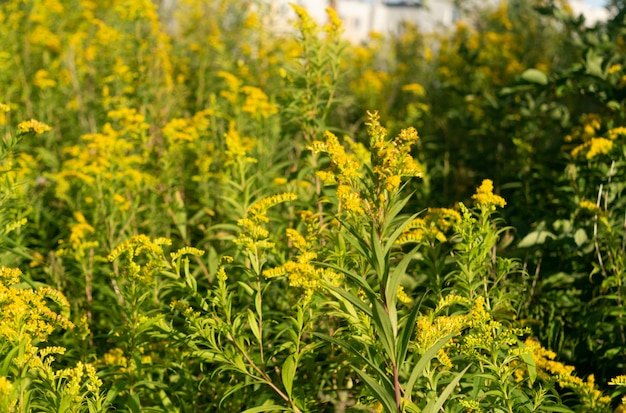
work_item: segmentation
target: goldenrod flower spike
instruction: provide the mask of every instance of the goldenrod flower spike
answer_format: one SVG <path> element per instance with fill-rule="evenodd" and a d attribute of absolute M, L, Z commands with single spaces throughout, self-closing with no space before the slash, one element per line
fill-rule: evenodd
<path fill-rule="evenodd" d="M 503 207 L 507 204 L 503 197 L 493 194 L 493 182 L 489 179 L 485 179 L 477 190 L 476 194 L 471 197 L 476 201 L 476 205 L 479 207 L 483 207 L 494 211 L 496 206 Z"/>
<path fill-rule="evenodd" d="M 50 126 L 42 122 L 33 119 L 19 123 L 17 128 L 19 134 L 33 133 L 38 134 L 43 134 L 43 133 L 51 130 Z"/>

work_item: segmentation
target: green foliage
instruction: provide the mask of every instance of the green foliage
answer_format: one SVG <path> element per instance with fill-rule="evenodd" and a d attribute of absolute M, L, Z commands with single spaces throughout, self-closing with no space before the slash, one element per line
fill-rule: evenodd
<path fill-rule="evenodd" d="M 514 0 L 493 8 L 462 8 L 464 18 L 446 32 L 427 34 L 407 24 L 396 37 L 373 33 L 363 45 L 347 45 L 338 14 L 329 9 L 327 23 L 321 26 L 300 7 L 293 6 L 295 20 L 281 27 L 268 2 L 181 0 L 168 7 L 146 0 L 21 0 L 0 3 L 0 298 L 0 412 L 186 412 L 209 411 L 272 412 L 610 412 L 617 408 L 626 384 L 625 195 L 626 166 L 624 8 L 620 1 L 611 20 L 588 28 L 560 2 Z"/>

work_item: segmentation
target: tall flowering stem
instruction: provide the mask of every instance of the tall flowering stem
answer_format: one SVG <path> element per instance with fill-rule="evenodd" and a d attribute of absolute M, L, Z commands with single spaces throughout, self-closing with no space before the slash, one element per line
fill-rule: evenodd
<path fill-rule="evenodd" d="M 386 129 L 381 126 L 377 112 L 368 112 L 369 148 L 363 148 L 346 137 L 350 151 L 345 147 L 333 133 L 325 132 L 324 141 L 314 141 L 308 148 L 315 153 L 326 153 L 330 160 L 330 168 L 316 173 L 324 182 L 335 187 L 339 227 L 338 242 L 344 242 L 353 247 L 352 265 L 329 263 L 323 264 L 345 277 L 345 285 L 326 284 L 328 293 L 347 307 L 360 311 L 363 322 L 374 329 L 364 327 L 368 338 L 355 341 L 348 336 L 345 340 L 338 333 L 332 336 L 323 334 L 319 336 L 338 345 L 354 357 L 356 363 L 365 363 L 367 372 L 355 367 L 355 372 L 387 412 L 401 412 L 417 407 L 411 400 L 412 387 L 423 368 L 413 369 L 412 342 L 419 306 L 414 304 L 408 314 L 399 317 L 400 298 L 408 306 L 412 300 L 404 292 L 401 282 L 420 245 L 405 254 L 397 248 L 409 234 L 418 215 L 403 216 L 402 212 L 411 197 L 402 194 L 403 180 L 424 175 L 422 169 L 410 153 L 419 136 L 414 128 L 403 129 L 394 139 L 388 139 Z M 421 363 L 425 365 L 446 340 L 442 339 L 426 350 Z M 378 343 L 378 354 L 372 354 L 360 349 L 364 342 Z M 447 396 L 445 391 L 441 396 L 432 400 L 434 406 L 443 404 Z M 340 317 L 353 320 L 355 315 L 337 312 Z M 403 377 L 401 371 L 415 370 L 409 377 Z M 462 374 L 458 374 L 452 382 L 457 383 Z"/>

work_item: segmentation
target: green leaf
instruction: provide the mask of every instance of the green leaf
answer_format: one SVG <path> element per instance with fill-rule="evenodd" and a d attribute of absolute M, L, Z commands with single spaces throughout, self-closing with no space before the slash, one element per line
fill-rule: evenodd
<path fill-rule="evenodd" d="M 362 354 L 362 352 L 357 349 L 349 343 L 343 340 L 320 333 L 312 333 L 317 337 L 337 345 L 351 354 L 356 358 L 361 360 L 367 364 L 378 376 L 382 381 L 387 390 L 393 392 L 393 385 L 388 376 L 379 366 Z"/>
<path fill-rule="evenodd" d="M 397 355 L 398 363 L 402 363 L 406 356 L 408 350 L 408 346 L 411 341 L 416 324 L 416 320 L 419 313 L 420 305 L 415 304 L 411 311 L 405 320 L 406 320 L 400 332 L 398 343 Z M 398 366 L 399 368 L 402 366 Z"/>
<path fill-rule="evenodd" d="M 20 349 L 20 346 L 16 346 L 8 352 L 5 357 L 0 368 L 0 376 L 4 376 L 4 377 L 8 376 L 9 369 L 16 354 Z"/>
<path fill-rule="evenodd" d="M 248 382 L 242 382 L 237 384 L 231 385 L 229 385 L 227 389 L 224 393 L 221 399 L 220 399 L 218 407 L 222 408 L 221 407 L 222 403 L 232 394 L 245 387 L 257 385 L 259 382 L 255 380 L 254 381 Z"/>
<path fill-rule="evenodd" d="M 248 307 L 247 311 L 248 315 L 248 322 L 251 330 L 253 334 L 259 343 L 261 341 L 259 324 L 258 323 L 255 314 Z"/>
<path fill-rule="evenodd" d="M 292 396 L 293 380 L 295 376 L 296 364 L 294 355 L 289 355 L 283 364 L 281 371 L 281 376 L 283 384 L 288 395 L 291 399 Z"/>
<path fill-rule="evenodd" d="M 565 407 L 554 405 L 556 406 L 543 406 L 541 407 L 542 411 L 549 412 L 571 413 L 575 412 L 574 411 Z"/>
<path fill-rule="evenodd" d="M 237 284 L 245 291 L 247 295 L 252 296 L 254 295 L 254 290 L 247 284 L 241 281 L 237 281 Z"/>
<path fill-rule="evenodd" d="M 127 406 L 131 412 L 136 413 L 140 413 L 141 410 L 139 396 L 136 394 L 133 395 L 128 397 L 127 400 Z"/>
<path fill-rule="evenodd" d="M 334 286 L 328 286 L 327 288 L 332 292 L 333 292 L 347 300 L 349 302 L 370 318 L 372 318 L 372 313 L 371 309 L 367 306 L 355 295 L 350 292 Z"/>
<path fill-rule="evenodd" d="M 580 247 L 585 243 L 587 242 L 589 238 L 588 237 L 585 230 L 581 228 L 580 228 L 575 232 L 574 236 L 574 240 L 577 246 Z"/>
<path fill-rule="evenodd" d="M 548 78 L 546 74 L 540 70 L 532 68 L 529 68 L 522 73 L 521 76 L 522 79 L 530 83 L 534 83 L 544 85 L 548 85 Z"/>
<path fill-rule="evenodd" d="M 395 337 L 390 319 L 382 304 L 378 299 L 373 304 L 373 320 L 381 337 L 380 336 L 381 342 L 388 356 L 394 364 L 396 362 L 395 345 Z"/>
<path fill-rule="evenodd" d="M 387 306 L 392 306 L 392 302 L 395 306 L 395 301 L 398 289 L 402 278 L 405 273 L 407 268 L 409 264 L 415 256 L 415 254 L 420 247 L 418 246 L 407 253 L 390 274 L 386 281 L 385 290 L 386 300 Z"/>
<path fill-rule="evenodd" d="M 599 55 L 594 49 L 589 49 L 586 55 L 585 64 L 585 73 L 599 78 L 604 78 L 604 73 L 602 69 L 602 65 L 603 57 Z"/>
<path fill-rule="evenodd" d="M 422 410 L 414 403 L 409 401 L 404 403 L 404 407 L 406 412 L 409 413 L 422 413 Z"/>
<path fill-rule="evenodd" d="M 289 409 L 282 406 L 276 405 L 268 405 L 264 406 L 261 406 L 247 409 L 241 413 L 255 413 L 268 412 L 285 411 L 289 411 Z"/>
<path fill-rule="evenodd" d="M 389 237 L 386 241 L 384 251 L 387 255 L 391 249 L 398 238 L 406 228 L 419 214 L 415 213 L 403 221 Z"/>
<path fill-rule="evenodd" d="M 537 375 L 537 372 L 535 363 L 531 353 L 529 352 L 522 352 L 521 356 L 524 362 L 525 362 L 528 369 L 529 377 L 530 384 L 533 384 L 536 379 Z M 521 343 L 522 348 L 526 347 L 525 344 Z"/>
<path fill-rule="evenodd" d="M 382 248 L 381 241 L 373 228 L 371 231 L 370 238 L 371 247 L 373 251 L 375 260 L 373 260 L 374 267 L 377 273 L 379 280 L 383 280 L 387 273 L 387 261 L 388 256 L 384 253 Z"/>
<path fill-rule="evenodd" d="M 423 411 L 423 413 L 435 413 L 439 411 L 445 402 L 449 397 L 465 373 L 471 365 L 468 365 L 465 369 L 456 375 L 456 376 L 448 385 L 440 395 L 436 401 L 430 400 L 429 402 Z"/>
<path fill-rule="evenodd" d="M 547 239 L 554 239 L 557 237 L 549 231 L 542 230 L 538 230 L 528 234 L 519 242 L 518 247 L 521 248 L 528 248 L 536 245 L 540 245 L 545 243 Z"/>
<path fill-rule="evenodd" d="M 620 103 L 618 101 L 612 100 L 608 102 L 607 101 L 606 107 L 611 110 L 615 112 L 616 112 L 620 111 L 622 107 Z"/>
<path fill-rule="evenodd" d="M 432 346 L 423 354 L 418 362 L 414 368 L 405 387 L 405 393 L 410 397 L 414 385 L 419 376 L 422 375 L 424 370 L 426 366 L 434 357 L 439 350 L 451 339 L 453 335 L 449 334 L 438 341 Z"/>
<path fill-rule="evenodd" d="M 197 282 L 195 278 L 189 269 L 189 260 L 187 259 L 183 259 L 184 276 L 185 282 L 187 285 L 193 292 L 197 292 Z"/>
<path fill-rule="evenodd" d="M 358 369 L 353 366 L 351 366 L 355 372 L 359 375 L 366 385 L 372 392 L 376 398 L 383 406 L 388 413 L 399 412 L 396 406 L 394 392 L 390 393 L 374 379 L 366 373 Z"/>

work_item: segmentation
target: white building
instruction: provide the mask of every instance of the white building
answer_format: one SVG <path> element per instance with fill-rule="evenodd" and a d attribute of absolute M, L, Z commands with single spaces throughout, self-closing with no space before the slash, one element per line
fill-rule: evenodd
<path fill-rule="evenodd" d="M 334 8 L 344 24 L 345 38 L 355 43 L 367 40 L 371 31 L 383 34 L 397 34 L 401 28 L 404 22 L 410 22 L 417 25 L 423 32 L 429 32 L 452 25 L 458 16 L 452 0 L 426 0 L 428 4 L 424 4 L 423 0 L 269 0 L 272 5 L 273 12 L 277 13 L 272 20 L 276 21 L 278 30 L 283 29 L 283 21 L 286 28 L 289 21 L 295 17 L 288 3 L 294 3 L 307 9 L 310 15 L 320 23 L 325 23 L 327 18 L 325 9 L 329 7 Z"/>
<path fill-rule="evenodd" d="M 307 9 L 312 17 L 322 24 L 326 22 L 325 8 L 330 7 L 335 9 L 344 24 L 346 38 L 352 42 L 357 43 L 367 40 L 370 32 L 377 32 L 383 34 L 398 34 L 405 21 L 416 25 L 423 32 L 430 32 L 452 26 L 455 21 L 459 19 L 463 12 L 455 7 L 453 0 L 266 0 L 272 3 L 273 10 L 279 11 L 277 27 L 282 29 L 282 21 L 285 28 L 289 27 L 289 22 L 295 17 L 289 3 L 293 2 Z M 606 9 L 587 5 L 584 0 L 570 0 L 570 4 L 575 14 L 584 14 L 586 18 L 586 24 L 591 25 L 599 21 L 608 19 L 609 13 Z M 465 0 L 460 3 L 465 7 L 472 5 L 481 7 L 496 6 L 500 0 Z"/>
<path fill-rule="evenodd" d="M 570 0 L 569 3 L 571 8 L 575 15 L 581 15 L 581 14 L 585 16 L 585 24 L 588 26 L 592 26 L 599 22 L 609 20 L 611 12 L 606 8 L 594 7 L 586 3 L 582 0 Z"/>

